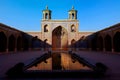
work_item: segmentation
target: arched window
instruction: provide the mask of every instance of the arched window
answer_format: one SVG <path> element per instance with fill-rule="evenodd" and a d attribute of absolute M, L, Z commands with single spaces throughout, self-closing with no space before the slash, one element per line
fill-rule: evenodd
<path fill-rule="evenodd" d="M 71 41 L 71 47 L 74 48 L 76 47 L 76 43 L 75 45 L 76 41 L 77 40 L 73 39 Z"/>
<path fill-rule="evenodd" d="M 76 42 L 75 39 L 72 39 L 71 42 L 71 44 L 74 44 Z"/>
<path fill-rule="evenodd" d="M 48 13 L 45 13 L 45 19 L 48 19 Z"/>
<path fill-rule="evenodd" d="M 72 18 L 73 20 L 75 16 L 73 12 L 72 14 Z"/>
<path fill-rule="evenodd" d="M 48 40 L 46 39 L 44 41 L 46 44 Z"/>
<path fill-rule="evenodd" d="M 75 32 L 76 30 L 74 25 L 72 25 L 71 28 L 71 32 Z"/>
<path fill-rule="evenodd" d="M 45 25 L 44 28 L 44 32 L 48 32 L 48 25 Z"/>
<path fill-rule="evenodd" d="M 7 38 L 5 34 L 3 33 L 5 32 L 0 32 L 0 52 L 2 52 L 6 51 L 7 43 Z"/>

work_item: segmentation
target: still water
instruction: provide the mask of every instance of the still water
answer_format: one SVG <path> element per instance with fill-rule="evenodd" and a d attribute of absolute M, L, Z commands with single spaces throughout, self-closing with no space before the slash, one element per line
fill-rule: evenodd
<path fill-rule="evenodd" d="M 78 61 L 78 60 L 74 58 L 68 53 L 59 53 L 55 52 L 57 53 L 52 53 L 52 56 L 49 58 L 41 62 L 36 65 L 29 68 L 26 70 L 92 70 L 92 69 L 85 65 L 84 65 Z"/>

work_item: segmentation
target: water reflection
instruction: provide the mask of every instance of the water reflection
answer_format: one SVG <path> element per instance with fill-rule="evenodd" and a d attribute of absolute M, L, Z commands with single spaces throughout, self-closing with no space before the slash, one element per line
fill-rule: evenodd
<path fill-rule="evenodd" d="M 72 57 L 69 53 L 61 53 L 55 52 L 57 53 L 52 53 L 52 56 L 49 58 L 39 63 L 38 64 L 31 67 L 26 70 L 91 70 L 93 69 L 87 66 L 82 63 L 81 63 L 76 59 Z"/>
<path fill-rule="evenodd" d="M 23 63 L 19 63 L 17 64 L 6 72 L 6 74 L 10 77 L 32 77 L 36 78 L 34 77 L 47 78 L 45 77 L 50 78 L 59 78 L 57 77 L 61 78 L 62 77 L 64 78 L 73 77 L 71 78 L 76 77 L 74 78 L 78 77 L 80 78 L 81 77 L 103 77 L 106 71 L 107 71 L 107 67 L 104 64 L 100 63 L 92 64 L 87 61 L 83 58 L 79 56 L 74 53 L 68 52 L 70 53 L 60 53 L 58 52 L 54 53 L 48 52 L 37 58 L 33 61 L 30 64 L 26 65 Z"/>

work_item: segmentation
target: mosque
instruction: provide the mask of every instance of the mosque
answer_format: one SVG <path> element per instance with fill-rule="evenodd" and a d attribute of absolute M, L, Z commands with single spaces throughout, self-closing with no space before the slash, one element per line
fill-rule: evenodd
<path fill-rule="evenodd" d="M 62 20 L 54 20 L 51 18 L 52 12 L 52 11 L 47 8 L 49 7 L 46 7 L 46 9 L 42 11 L 43 17 L 41 21 L 41 31 L 39 32 L 27 32 L 21 31 L 10 26 L 0 23 L 0 52 L 12 52 L 36 50 L 53 51 L 69 51 L 74 50 L 72 51 L 87 50 L 103 51 L 116 52 L 120 52 L 120 23 L 118 23 L 109 27 L 104 29 L 97 32 L 80 32 L 79 29 L 79 20 L 77 20 L 77 10 L 75 10 L 73 6 L 68 12 L 68 19 Z"/>

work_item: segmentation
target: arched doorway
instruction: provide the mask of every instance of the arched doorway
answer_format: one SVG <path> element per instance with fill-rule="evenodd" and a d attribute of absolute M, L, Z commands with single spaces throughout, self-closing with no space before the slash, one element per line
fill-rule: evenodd
<path fill-rule="evenodd" d="M 5 36 L 4 32 L 0 32 L 0 52 L 4 52 L 6 50 L 7 40 L 6 36 Z"/>
<path fill-rule="evenodd" d="M 75 50 L 76 48 L 76 43 L 75 45 L 76 41 L 77 40 L 73 39 L 71 41 L 71 50 Z"/>
<path fill-rule="evenodd" d="M 100 37 L 98 37 L 98 41 L 97 44 L 98 42 L 98 47 L 100 51 L 103 51 L 103 39 L 100 35 Z"/>
<path fill-rule="evenodd" d="M 105 50 L 107 51 L 111 51 L 112 49 L 112 45 L 111 38 L 108 34 L 105 38 Z"/>
<path fill-rule="evenodd" d="M 60 26 L 59 26 L 53 30 L 52 35 L 52 50 L 59 50 L 57 51 L 62 50 L 68 50 L 68 34 L 66 29 Z"/>
<path fill-rule="evenodd" d="M 116 52 L 120 52 L 120 32 L 118 32 L 114 35 L 113 39 L 114 49 Z"/>
<path fill-rule="evenodd" d="M 14 51 L 15 49 L 15 38 L 12 34 L 9 38 L 9 46 L 8 44 L 9 51 Z"/>

